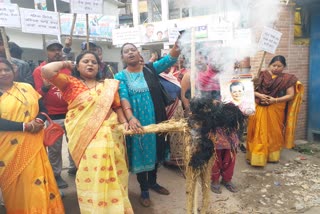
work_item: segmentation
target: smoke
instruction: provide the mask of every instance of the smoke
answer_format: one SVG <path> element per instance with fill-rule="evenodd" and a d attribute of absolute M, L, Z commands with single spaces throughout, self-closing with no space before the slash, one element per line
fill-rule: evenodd
<path fill-rule="evenodd" d="M 255 55 L 259 51 L 258 47 L 259 35 L 264 26 L 267 26 L 273 28 L 275 20 L 277 20 L 280 9 L 280 0 L 204 0 L 200 1 L 196 0 L 181 1 L 175 1 L 175 7 L 186 8 L 190 8 L 194 11 L 200 10 L 199 8 L 205 9 L 206 13 L 211 14 L 212 19 L 208 21 L 208 39 L 196 39 L 196 51 L 200 51 L 208 56 L 209 63 L 220 70 L 220 72 L 225 73 L 233 72 L 234 63 L 241 60 L 246 57 Z M 190 28 L 181 36 L 180 43 L 183 55 L 190 59 L 191 34 Z M 194 27 L 201 25 L 203 23 L 192 23 Z M 221 39 L 218 35 L 221 34 Z"/>

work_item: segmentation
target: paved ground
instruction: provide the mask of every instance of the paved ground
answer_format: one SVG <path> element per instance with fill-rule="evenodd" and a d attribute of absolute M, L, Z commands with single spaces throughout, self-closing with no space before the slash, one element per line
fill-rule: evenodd
<path fill-rule="evenodd" d="M 152 206 L 148 208 L 145 208 L 140 205 L 138 200 L 140 192 L 138 184 L 134 175 L 130 175 L 129 188 L 129 196 L 135 213 L 140 214 L 182 214 L 186 213 L 185 204 L 186 204 L 185 195 L 185 180 L 181 170 L 176 167 L 167 167 L 161 166 L 158 174 L 159 178 L 158 180 L 160 184 L 166 187 L 170 190 L 171 194 L 167 196 L 160 195 L 154 192 L 150 192 L 152 202 Z M 273 212 L 257 212 L 251 209 L 249 211 L 245 204 L 242 205 L 238 197 L 240 193 L 233 194 L 222 188 L 223 193 L 220 196 L 210 192 L 210 206 L 209 213 L 255 213 L 281 213 L 276 210 Z M 240 189 L 240 191 L 246 191 L 244 184 L 245 175 L 244 171 L 251 170 L 256 170 L 258 174 L 262 170 L 266 171 L 275 169 L 278 164 L 269 164 L 264 168 L 262 169 L 250 167 L 245 161 L 244 154 L 240 152 L 237 157 L 236 169 L 233 181 Z M 63 200 L 64 201 L 65 209 L 67 214 L 78 214 L 80 213 L 77 200 L 74 178 L 67 175 L 67 169 L 64 169 L 62 176 L 70 186 L 68 188 L 63 190 L 65 196 Z M 295 158 L 300 154 L 291 150 L 284 150 L 281 158 L 281 162 L 285 162 Z M 311 214 L 320 213 L 320 207 L 314 207 L 304 211 L 304 213 Z M 64 147 L 64 153 L 65 157 L 64 168 L 69 164 L 66 157 L 66 150 Z M 5 213 L 3 208 L 0 208 L 0 214 Z M 291 213 L 297 213 L 294 209 Z M 199 204 L 201 204 L 200 200 L 199 196 Z"/>

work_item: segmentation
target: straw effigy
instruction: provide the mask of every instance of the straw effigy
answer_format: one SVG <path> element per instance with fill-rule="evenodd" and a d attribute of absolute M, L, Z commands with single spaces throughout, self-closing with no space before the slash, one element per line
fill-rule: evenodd
<path fill-rule="evenodd" d="M 201 213 L 206 213 L 209 203 L 210 181 L 210 174 L 213 162 L 213 158 L 210 159 L 208 163 L 203 165 L 202 167 L 197 168 L 191 167 L 190 163 L 192 156 L 198 149 L 196 144 L 192 142 L 195 141 L 194 136 L 191 135 L 191 129 L 188 123 L 184 118 L 179 120 L 170 120 L 157 124 L 153 124 L 143 127 L 143 131 L 139 134 L 156 133 L 165 133 L 180 132 L 181 140 L 183 143 L 184 152 L 183 150 L 184 157 L 184 161 L 186 180 L 187 210 L 187 214 L 192 214 L 195 206 L 197 198 L 196 188 L 198 177 L 201 181 L 202 191 L 202 202 Z M 125 135 L 134 135 L 135 133 L 130 130 L 125 130 L 123 125 L 118 127 L 123 133 Z"/>

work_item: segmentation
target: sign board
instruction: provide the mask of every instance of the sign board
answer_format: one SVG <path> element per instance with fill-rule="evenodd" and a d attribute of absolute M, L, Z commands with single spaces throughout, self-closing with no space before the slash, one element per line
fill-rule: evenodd
<path fill-rule="evenodd" d="M 176 26 L 175 28 L 169 28 L 168 31 L 169 44 L 174 44 L 179 36 L 180 35 L 179 30 Z"/>
<path fill-rule="evenodd" d="M 14 4 L 0 4 L 0 26 L 7 27 L 20 28 L 21 26 L 20 20 L 20 16 L 19 12 L 18 5 Z"/>
<path fill-rule="evenodd" d="M 112 31 L 115 27 L 117 22 L 117 17 L 115 16 L 97 15 L 92 15 L 89 15 L 89 25 L 90 37 L 102 38 L 111 39 L 112 37 Z M 70 35 L 71 27 L 73 18 L 73 14 L 60 14 L 60 18 L 61 34 L 64 35 Z M 73 35 L 78 36 L 86 36 L 86 19 L 84 14 L 78 14 L 77 17 L 74 29 Z"/>
<path fill-rule="evenodd" d="M 103 14 L 103 0 L 70 0 L 70 5 L 72 13 L 85 14 Z"/>
<path fill-rule="evenodd" d="M 112 39 L 113 45 L 122 45 L 127 42 L 136 44 L 141 42 L 141 35 L 140 28 L 122 28 L 120 29 L 114 29 L 112 33 Z"/>
<path fill-rule="evenodd" d="M 45 11 L 32 9 L 20 8 L 22 30 L 22 32 L 29 33 L 41 34 L 54 35 L 60 35 L 59 22 L 58 13 L 54 12 Z"/>
<path fill-rule="evenodd" d="M 259 46 L 259 49 L 266 51 L 266 52 L 274 54 L 279 43 L 282 35 L 282 33 L 273 29 L 268 27 L 264 27 L 264 29 L 261 35 L 258 46 Z"/>

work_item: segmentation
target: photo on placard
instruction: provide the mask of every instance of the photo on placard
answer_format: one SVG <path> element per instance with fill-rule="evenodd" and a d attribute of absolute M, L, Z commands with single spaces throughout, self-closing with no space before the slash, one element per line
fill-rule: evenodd
<path fill-rule="evenodd" d="M 35 8 L 35 9 L 42 10 L 47 10 L 47 5 L 46 0 L 34 0 Z"/>
<path fill-rule="evenodd" d="M 255 113 L 254 87 L 253 86 L 252 77 L 249 75 L 245 76 L 224 76 L 220 77 L 221 96 L 221 100 L 225 103 L 232 103 L 239 107 L 240 110 L 246 115 L 251 115 Z"/>

